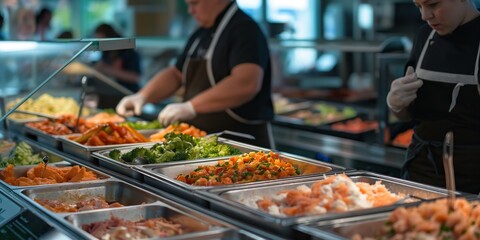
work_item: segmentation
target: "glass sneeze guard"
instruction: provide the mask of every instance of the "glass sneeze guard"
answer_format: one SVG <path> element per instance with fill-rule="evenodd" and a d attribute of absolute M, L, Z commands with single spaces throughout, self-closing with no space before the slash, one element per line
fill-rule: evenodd
<path fill-rule="evenodd" d="M 2 127 L 6 126 L 6 119 L 17 109 L 28 100 L 43 92 L 61 95 L 64 94 L 63 89 L 70 78 L 74 75 L 81 77 L 83 70 L 74 69 L 76 63 L 89 62 L 88 55 L 83 53 L 94 51 L 105 51 L 127 49 L 135 48 L 135 38 L 106 38 L 104 39 L 87 39 L 44 42 L 26 41 L 0 41 L 0 123 Z M 77 64 L 83 66 L 89 63 Z M 70 95 L 79 95 L 78 92 Z M 17 98 L 12 102 L 11 98 Z"/>

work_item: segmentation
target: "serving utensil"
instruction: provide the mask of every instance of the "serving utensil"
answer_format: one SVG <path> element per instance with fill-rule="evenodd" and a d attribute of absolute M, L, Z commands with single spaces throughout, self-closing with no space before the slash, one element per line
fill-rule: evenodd
<path fill-rule="evenodd" d="M 44 155 L 42 159 L 43 163 L 44 163 L 44 167 L 41 175 L 41 178 L 43 178 L 48 164 L 49 158 L 47 155 Z"/>
<path fill-rule="evenodd" d="M 79 120 L 82 114 L 84 102 L 85 97 L 86 93 L 87 83 L 87 77 L 85 76 L 83 76 L 81 80 L 82 89 L 81 92 L 79 102 L 79 110 L 77 116 L 76 122 L 74 127 L 75 131 L 76 132 L 80 132 L 78 127 L 79 123 Z"/>
<path fill-rule="evenodd" d="M 39 117 L 45 118 L 51 121 L 52 122 L 56 122 L 56 117 L 52 115 L 41 113 L 28 111 L 26 110 L 18 110 L 18 109 L 14 112 L 25 114 L 27 114 Z M 76 132 L 76 128 L 67 123 L 62 124 L 64 125 L 73 132 Z"/>
<path fill-rule="evenodd" d="M 39 117 L 46 118 L 52 121 L 55 121 L 56 119 L 56 117 L 52 115 L 41 113 L 35 112 L 24 110 L 23 110 L 18 109 L 14 111 L 18 113 L 26 114 Z"/>
<path fill-rule="evenodd" d="M 242 133 L 228 130 L 225 130 L 220 132 L 209 134 L 205 137 L 214 136 L 220 136 L 226 134 L 226 135 L 230 135 L 247 139 L 254 140 L 255 140 L 255 137 L 249 134 Z"/>
<path fill-rule="evenodd" d="M 443 163 L 445 171 L 446 183 L 446 187 L 448 191 L 448 205 L 451 210 L 455 209 L 454 208 L 455 196 L 455 180 L 453 162 L 454 139 L 454 136 L 452 131 L 448 131 L 446 135 L 444 140 L 443 151 Z"/>

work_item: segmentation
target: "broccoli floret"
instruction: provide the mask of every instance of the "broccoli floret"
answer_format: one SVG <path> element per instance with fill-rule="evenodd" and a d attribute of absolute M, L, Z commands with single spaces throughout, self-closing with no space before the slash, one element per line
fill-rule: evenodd
<path fill-rule="evenodd" d="M 191 136 L 183 134 L 170 134 L 170 133 L 166 135 L 169 135 L 168 137 L 166 136 L 166 141 L 164 146 L 165 150 L 177 152 L 185 152 L 192 148 L 195 144 L 194 140 Z"/>
<path fill-rule="evenodd" d="M 145 152 L 148 150 L 144 148 L 136 148 L 132 150 L 131 151 L 126 153 L 121 156 L 121 159 L 127 162 L 132 162 L 136 159 L 138 158 L 142 158 L 145 156 Z"/>
<path fill-rule="evenodd" d="M 120 160 L 121 155 L 121 151 L 117 149 L 115 149 L 109 152 L 109 157 L 113 159 L 118 161 L 119 160 Z"/>
<path fill-rule="evenodd" d="M 187 160 L 188 158 L 188 153 L 184 152 L 176 152 L 172 159 L 169 161 L 176 161 Z"/>
<path fill-rule="evenodd" d="M 229 145 L 223 144 L 219 144 L 217 148 L 218 152 L 218 156 L 225 156 L 239 154 L 241 153 L 240 150 L 233 147 Z"/>
<path fill-rule="evenodd" d="M 160 163 L 172 161 L 173 157 L 174 159 L 175 153 L 176 152 L 170 151 L 165 151 L 164 153 L 157 158 L 155 160 L 156 163 Z"/>

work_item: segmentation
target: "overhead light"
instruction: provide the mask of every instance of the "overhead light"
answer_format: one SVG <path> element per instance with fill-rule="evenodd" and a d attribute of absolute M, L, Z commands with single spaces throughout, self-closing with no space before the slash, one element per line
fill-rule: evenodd
<path fill-rule="evenodd" d="M 23 51 L 27 51 L 31 50 L 36 49 L 38 44 L 36 42 L 20 41 L 0 41 L 0 52 L 8 52 Z"/>

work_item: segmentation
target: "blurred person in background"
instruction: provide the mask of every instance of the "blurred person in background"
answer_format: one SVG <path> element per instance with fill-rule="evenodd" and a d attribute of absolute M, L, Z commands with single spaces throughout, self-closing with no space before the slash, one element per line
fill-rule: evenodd
<path fill-rule="evenodd" d="M 21 8 L 16 10 L 13 15 L 11 19 L 11 32 L 10 36 L 11 40 L 34 40 L 35 28 L 35 14 L 33 10 L 28 8 Z"/>
<path fill-rule="evenodd" d="M 73 32 L 70 30 L 65 30 L 63 31 L 57 35 L 56 39 L 73 39 L 74 37 Z"/>
<path fill-rule="evenodd" d="M 413 181 L 441 187 L 446 186 L 442 152 L 443 142 L 447 132 L 454 131 L 454 149 L 453 161 L 457 190 L 478 194 L 480 190 L 480 90 L 479 86 L 480 50 L 480 13 L 471 0 L 413 0 L 414 4 L 419 8 L 423 20 L 427 22 L 417 33 L 413 48 L 407 66 L 406 75 L 393 81 L 387 99 L 387 104 L 395 115 L 402 120 L 414 119 L 414 135 L 412 141 L 407 150 L 406 162 L 403 167 L 403 177 Z"/>
<path fill-rule="evenodd" d="M 116 109 L 119 114 L 133 114 L 140 115 L 143 105 L 148 102 L 158 102 L 169 97 L 181 87 L 185 87 L 183 102 L 169 104 L 160 112 L 158 119 L 164 126 L 179 121 L 186 122 L 210 133 L 220 132 L 226 130 L 246 133 L 254 136 L 256 140 L 236 139 L 259 146 L 273 148 L 273 144 L 269 122 L 273 117 L 273 106 L 271 98 L 271 71 L 269 51 L 266 39 L 256 22 L 239 9 L 235 1 L 225 0 L 186 0 L 190 15 L 194 17 L 199 25 L 198 29 L 191 35 L 183 52 L 177 59 L 176 65 L 167 68 L 156 74 L 140 92 L 124 98 L 118 105 Z"/>
<path fill-rule="evenodd" d="M 103 51 L 100 60 L 94 66 L 98 71 L 114 79 L 120 84 L 133 92 L 137 92 L 140 88 L 139 84 L 141 77 L 141 63 L 139 54 L 133 49 L 125 49 L 123 50 Z M 96 93 L 99 95 L 99 99 L 98 108 L 114 108 L 124 95 L 111 87 L 99 80 L 95 79 L 95 81 L 91 81 Z M 102 23 L 95 28 L 94 35 L 97 38 L 120 38 L 122 37 L 110 24 Z"/>
<path fill-rule="evenodd" d="M 52 39 L 51 32 L 51 28 L 50 24 L 51 24 L 52 15 L 53 15 L 51 10 L 47 8 L 42 8 L 37 14 L 35 17 L 36 24 L 35 33 L 35 39 L 39 41 L 50 40 Z"/>
<path fill-rule="evenodd" d="M 3 34 L 4 19 L 3 15 L 0 14 L 0 40 L 5 40 L 5 38 Z"/>

